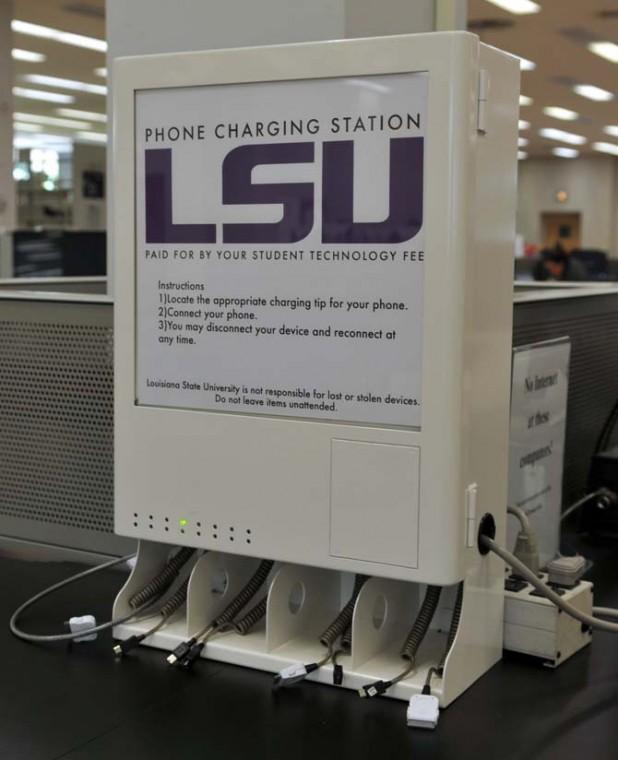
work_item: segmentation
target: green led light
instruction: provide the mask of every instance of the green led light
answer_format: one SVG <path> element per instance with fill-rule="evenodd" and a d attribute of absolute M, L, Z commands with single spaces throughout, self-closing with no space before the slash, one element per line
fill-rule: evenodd
<path fill-rule="evenodd" d="M 180 527 L 184 527 L 188 524 L 188 520 L 184 519 L 180 519 L 179 522 Z"/>

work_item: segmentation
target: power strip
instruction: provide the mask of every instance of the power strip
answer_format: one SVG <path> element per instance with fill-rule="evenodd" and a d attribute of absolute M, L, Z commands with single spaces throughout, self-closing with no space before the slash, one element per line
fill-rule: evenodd
<path fill-rule="evenodd" d="M 591 641 L 592 635 L 591 629 L 563 612 L 523 580 L 511 576 L 505 580 L 504 635 L 504 649 L 529 655 L 542 659 L 545 666 L 556 668 Z M 593 600 L 593 585 L 586 581 L 579 581 L 573 588 L 562 588 L 553 584 L 552 588 L 568 602 L 581 611 L 592 614 Z M 543 574 L 541 578 L 547 583 L 547 576 Z"/>

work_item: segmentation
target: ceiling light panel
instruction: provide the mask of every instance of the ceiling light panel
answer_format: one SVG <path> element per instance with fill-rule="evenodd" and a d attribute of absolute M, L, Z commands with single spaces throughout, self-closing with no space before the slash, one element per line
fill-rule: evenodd
<path fill-rule="evenodd" d="M 595 142 L 591 145 L 594 150 L 618 156 L 618 145 L 610 143 L 604 142 Z"/>
<path fill-rule="evenodd" d="M 519 99 L 519 103 L 520 107 L 523 106 L 528 106 L 532 105 L 533 101 L 534 100 L 530 97 L 522 94 L 520 94 Z"/>
<path fill-rule="evenodd" d="M 14 122 L 13 126 L 14 132 L 43 132 L 43 126 L 39 124 L 32 124 L 26 123 Z"/>
<path fill-rule="evenodd" d="M 583 97 L 599 102 L 612 100 L 614 97 L 613 93 L 590 84 L 576 84 L 573 88 L 575 93 Z"/>
<path fill-rule="evenodd" d="M 593 53 L 613 63 L 618 63 L 618 45 L 612 42 L 606 41 L 599 41 L 597 42 L 593 42 L 588 45 L 588 49 Z"/>
<path fill-rule="evenodd" d="M 525 130 L 530 128 L 530 122 L 525 120 L 520 119 L 518 122 L 518 129 L 521 130 Z"/>
<path fill-rule="evenodd" d="M 107 87 L 103 85 L 92 84 L 74 80 L 45 75 L 33 74 L 27 74 L 22 76 L 22 80 L 34 84 L 61 88 L 76 91 L 102 95 L 107 95 Z"/>
<path fill-rule="evenodd" d="M 20 49 L 12 49 L 12 58 L 15 60 L 34 63 L 40 63 L 45 61 L 46 57 L 44 54 L 32 51 Z"/>
<path fill-rule="evenodd" d="M 107 122 L 107 115 L 103 113 L 86 111 L 69 108 L 57 108 L 56 111 L 59 115 L 71 118 L 85 119 L 91 122 L 99 122 L 103 123 Z"/>
<path fill-rule="evenodd" d="M 553 118 L 566 121 L 574 121 L 578 119 L 579 115 L 578 113 L 569 109 L 564 108 L 555 106 L 549 106 L 542 109 L 545 114 Z"/>
<path fill-rule="evenodd" d="M 27 88 L 17 87 L 13 87 L 12 90 L 14 96 L 18 97 L 63 104 L 71 104 L 75 102 L 75 98 L 73 96 L 64 94 L 40 90 L 35 90 Z"/>
<path fill-rule="evenodd" d="M 539 130 L 539 135 L 547 139 L 563 142 L 574 145 L 582 145 L 586 142 L 586 138 L 580 135 L 553 128 L 544 128 Z"/>
<path fill-rule="evenodd" d="M 12 115 L 16 121 L 49 126 L 63 127 L 69 129 L 78 129 L 87 130 L 92 127 L 89 122 L 70 119 L 59 118 L 35 114 L 30 114 L 21 112 L 17 112 Z"/>
<path fill-rule="evenodd" d="M 536 69 L 536 63 L 528 59 L 519 56 L 515 56 L 519 58 L 520 66 L 520 71 L 530 71 Z"/>
<path fill-rule="evenodd" d="M 60 153 L 66 153 L 70 152 L 71 146 L 71 142 L 69 138 L 51 134 L 25 134 L 14 137 L 13 144 L 14 148 L 19 149 L 46 148 L 55 150 Z"/>
<path fill-rule="evenodd" d="M 107 137 L 105 133 L 92 132 L 88 131 L 78 131 L 76 137 L 76 139 L 85 141 L 89 142 L 93 142 L 103 144 L 107 143 Z"/>
<path fill-rule="evenodd" d="M 603 128 L 604 133 L 614 137 L 618 137 L 618 125 L 608 125 Z"/>
<path fill-rule="evenodd" d="M 537 3 L 530 0 L 487 0 L 489 2 L 505 11 L 518 15 L 531 14 L 537 13 L 541 11 L 541 6 Z"/>
<path fill-rule="evenodd" d="M 107 52 L 107 44 L 105 40 L 90 37 L 63 31 L 57 29 L 18 20 L 12 20 L 11 25 L 12 31 L 19 34 L 23 34 L 50 40 L 65 44 L 76 46 L 101 52 Z"/>
<path fill-rule="evenodd" d="M 579 156 L 579 151 L 575 149 L 571 148 L 559 146 L 552 148 L 552 154 L 559 157 L 566 158 L 575 158 Z"/>

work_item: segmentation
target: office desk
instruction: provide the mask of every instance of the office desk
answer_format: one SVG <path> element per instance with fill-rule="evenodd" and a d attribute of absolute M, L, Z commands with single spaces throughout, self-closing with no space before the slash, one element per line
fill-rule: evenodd
<path fill-rule="evenodd" d="M 361 700 L 354 692 L 307 683 L 273 694 L 272 675 L 202 660 L 192 673 L 179 672 L 167 666 L 163 652 L 144 649 L 120 661 L 113 660 L 110 636 L 101 636 L 95 644 L 35 646 L 14 639 L 8 631 L 8 616 L 18 604 L 42 588 L 75 571 L 76 565 L 30 562 L 0 557 L 0 659 L 0 759 L 7 760 L 231 760 L 292 759 L 296 760 L 434 758 L 442 760 L 614 760 L 618 755 L 618 639 L 609 634 L 596 633 L 592 644 L 554 672 L 515 656 L 503 660 L 442 714 L 436 732 L 408 729 L 405 723 L 405 703 L 387 699 Z M 51 632 L 52 622 L 90 612 L 105 620 L 114 595 L 124 576 L 117 571 L 108 571 L 47 601 L 23 621 L 32 631 Z M 618 549 L 608 545 L 586 550 L 597 561 L 591 577 L 595 582 L 597 604 L 618 605 Z"/>

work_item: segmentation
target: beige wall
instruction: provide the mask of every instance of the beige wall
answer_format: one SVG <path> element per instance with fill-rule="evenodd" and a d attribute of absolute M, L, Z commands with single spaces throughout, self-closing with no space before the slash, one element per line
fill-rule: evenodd
<path fill-rule="evenodd" d="M 541 213 L 546 212 L 580 212 L 582 221 L 582 247 L 602 249 L 618 259 L 618 160 L 607 155 L 574 159 L 528 159 L 519 162 L 519 180 L 517 228 L 527 243 L 541 243 Z M 565 190 L 568 194 L 568 201 L 560 204 L 555 197 L 557 190 Z"/>

